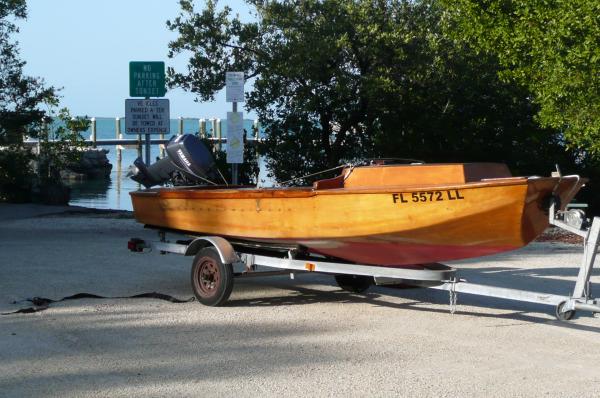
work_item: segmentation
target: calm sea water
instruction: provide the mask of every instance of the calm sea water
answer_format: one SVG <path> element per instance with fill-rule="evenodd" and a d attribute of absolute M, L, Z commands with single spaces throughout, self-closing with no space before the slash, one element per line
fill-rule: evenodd
<path fill-rule="evenodd" d="M 122 150 L 122 161 L 117 163 L 116 146 L 101 146 L 109 151 L 107 156 L 113 167 L 109 179 L 78 182 L 69 184 L 72 190 L 70 204 L 80 206 L 102 209 L 109 209 L 132 210 L 129 192 L 142 188 L 140 185 L 126 176 L 128 168 L 138 156 L 136 148 Z M 116 123 L 114 118 L 96 118 L 97 134 L 97 139 L 114 139 L 116 135 Z M 183 119 L 183 133 L 197 133 L 199 129 L 198 119 Z M 179 130 L 179 119 L 171 119 L 170 130 L 174 136 Z M 151 148 L 151 158 L 155 159 L 159 154 L 159 148 L 157 144 Z M 212 135 L 213 127 L 211 120 L 206 120 L 206 128 L 209 134 Z M 247 131 L 251 131 L 253 120 L 244 120 L 244 125 Z M 222 121 L 222 136 L 226 137 L 227 132 L 226 121 Z M 124 120 L 120 119 L 121 131 L 124 131 Z M 88 138 L 91 133 L 91 129 L 86 133 Z M 124 138 L 135 138 L 135 136 L 124 136 Z"/>

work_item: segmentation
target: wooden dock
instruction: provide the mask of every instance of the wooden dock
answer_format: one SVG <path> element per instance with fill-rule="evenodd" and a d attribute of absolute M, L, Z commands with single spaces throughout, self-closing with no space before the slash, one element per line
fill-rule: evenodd
<path fill-rule="evenodd" d="M 132 136 L 136 138 L 124 138 L 121 127 L 121 118 L 117 117 L 115 120 L 115 139 L 98 139 L 96 118 L 90 118 L 91 123 L 90 127 L 91 131 L 90 137 L 84 141 L 89 147 L 106 146 L 116 146 L 117 159 L 121 159 L 122 150 L 129 149 L 136 149 L 141 157 L 143 148 L 147 141 L 142 135 Z M 222 119 L 212 118 L 211 123 L 214 127 L 211 131 L 213 136 L 209 136 L 206 126 L 206 119 L 198 119 L 198 134 L 204 139 L 217 143 L 214 150 L 221 150 L 221 145 L 227 144 L 227 138 L 222 136 Z M 164 145 L 171 139 L 165 138 L 165 134 L 160 134 L 158 138 L 150 138 L 149 145 L 159 145 L 161 156 L 164 156 Z M 245 144 L 251 146 L 263 140 L 258 135 L 258 120 L 254 120 L 253 127 L 255 127 L 256 134 L 251 137 L 247 137 Z M 179 116 L 178 121 L 178 127 L 176 135 L 180 135 L 184 134 L 183 122 L 184 118 Z M 29 139 L 24 142 L 25 145 L 33 147 L 38 145 L 38 139 Z M 101 134 L 105 136 L 109 134 Z"/>

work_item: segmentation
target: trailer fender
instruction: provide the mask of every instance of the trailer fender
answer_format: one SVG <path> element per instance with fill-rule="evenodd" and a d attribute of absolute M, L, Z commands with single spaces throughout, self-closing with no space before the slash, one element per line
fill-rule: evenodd
<path fill-rule="evenodd" d="M 231 244 L 224 238 L 216 236 L 208 236 L 206 237 L 199 237 L 193 240 L 187 247 L 185 252 L 185 256 L 192 256 L 205 247 L 212 246 L 217 250 L 221 260 L 224 264 L 230 264 L 241 261 L 235 252 Z"/>

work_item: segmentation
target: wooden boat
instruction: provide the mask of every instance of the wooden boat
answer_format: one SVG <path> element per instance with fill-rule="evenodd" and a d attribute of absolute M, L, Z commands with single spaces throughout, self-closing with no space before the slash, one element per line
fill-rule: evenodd
<path fill-rule="evenodd" d="M 490 163 L 462 164 L 441 164 L 377 165 L 345 168 L 338 177 L 315 182 L 312 187 L 266 188 L 216 186 L 163 188 L 152 188 L 131 193 L 135 218 L 140 222 L 151 226 L 187 232 L 196 235 L 218 235 L 231 240 L 295 246 L 307 252 L 355 263 L 402 267 L 487 255 L 516 249 L 529 243 L 548 227 L 548 209 L 552 198 L 565 206 L 585 182 L 577 176 L 553 177 L 512 177 L 506 165 Z"/>

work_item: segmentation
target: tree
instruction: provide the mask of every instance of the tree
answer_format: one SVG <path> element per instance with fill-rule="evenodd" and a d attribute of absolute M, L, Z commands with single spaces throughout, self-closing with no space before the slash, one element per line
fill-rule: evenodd
<path fill-rule="evenodd" d="M 181 1 L 182 14 L 167 26 L 180 33 L 180 38 L 171 44 L 170 56 L 192 50 L 189 73 L 183 74 L 169 70 L 171 83 L 196 92 L 201 100 L 211 99 L 224 84 L 224 75 L 227 70 L 242 70 L 248 79 L 255 78 L 254 89 L 247 98 L 247 105 L 258 113 L 267 135 L 267 152 L 270 169 L 276 171 L 276 177 L 283 179 L 311 170 L 337 165 L 342 155 L 341 147 L 352 148 L 347 135 L 354 127 L 362 130 L 359 101 L 353 95 L 356 88 L 350 72 L 338 66 L 344 63 L 344 55 L 339 50 L 343 45 L 330 30 L 344 28 L 328 22 L 338 11 L 335 2 L 324 3 L 313 1 L 280 4 L 273 2 L 252 2 L 261 16 L 260 23 L 242 23 L 236 18 L 229 18 L 231 10 L 227 7 L 221 11 L 216 10 L 216 3 L 209 1 L 205 10 L 199 14 L 194 13 L 192 2 Z M 354 141 L 360 141 L 361 132 L 356 132 Z M 320 44 L 313 47 L 310 42 Z M 295 152 L 298 156 L 290 157 Z"/>
<path fill-rule="evenodd" d="M 406 57 L 389 61 L 388 65 L 399 65 L 398 70 L 390 67 L 391 75 L 389 80 L 394 82 L 394 95 L 382 96 L 378 109 L 381 133 L 376 136 L 376 154 L 386 156 L 402 155 L 427 161 L 448 161 L 455 162 L 478 161 L 494 161 L 507 163 L 515 174 L 547 174 L 557 162 L 571 171 L 582 155 L 577 151 L 566 151 L 560 132 L 551 128 L 541 128 L 534 119 L 539 107 L 531 101 L 528 90 L 512 82 L 507 82 L 498 78 L 499 65 L 495 56 L 486 54 L 478 54 L 464 44 L 449 37 L 442 24 L 442 10 L 437 2 L 430 2 L 422 11 L 411 28 L 414 36 L 410 50 Z"/>
<path fill-rule="evenodd" d="M 19 57 L 18 43 L 11 39 L 13 34 L 17 33 L 18 29 L 12 20 L 26 17 L 26 5 L 25 0 L 0 0 L 0 55 L 2 59 L 0 66 L 0 145 L 7 144 L 21 144 L 24 135 L 34 135 L 38 130 L 45 112 L 38 107 L 41 103 L 57 104 L 56 90 L 52 87 L 46 87 L 42 79 L 23 75 L 24 62 Z"/>
<path fill-rule="evenodd" d="M 446 8 L 446 20 L 454 29 L 454 36 L 465 41 L 478 51 L 495 55 L 501 65 L 500 76 L 505 81 L 515 81 L 528 89 L 539 108 L 538 119 L 542 125 L 560 130 L 570 145 L 600 156 L 600 2 L 585 0 L 492 0 L 481 1 L 471 0 L 444 0 Z"/>
<path fill-rule="evenodd" d="M 52 108 L 58 104 L 57 89 L 45 86 L 43 79 L 24 75 L 23 70 L 25 63 L 19 57 L 18 43 L 11 38 L 19 31 L 13 20 L 26 18 L 26 0 L 0 0 L 0 54 L 2 58 L 0 65 L 0 201 L 28 201 L 32 199 L 32 193 L 35 184 L 42 197 L 52 191 L 63 191 L 67 189 L 61 182 L 59 171 L 65 168 L 66 164 L 79 158 L 78 148 L 83 145 L 80 132 L 87 128 L 88 121 L 83 118 L 72 118 L 66 109 L 61 110 L 57 116 L 60 124 L 44 126 L 44 118 L 51 124 L 53 118 L 48 116 L 42 105 Z M 40 138 L 40 153 L 36 156 L 22 144 L 25 136 Z M 55 138 L 59 142 L 49 142 L 49 133 Z M 36 170 L 31 166 L 37 164 Z"/>
<path fill-rule="evenodd" d="M 12 40 L 12 35 L 18 31 L 13 19 L 26 18 L 26 5 L 24 0 L 0 0 L 0 55 L 2 60 L 0 64 L 0 146 L 4 147 L 0 151 L 0 201 L 25 201 L 29 199 L 31 189 L 32 171 L 30 165 L 32 158 L 32 154 L 22 146 L 23 136 L 32 132 L 40 125 L 44 113 L 38 109 L 38 105 L 46 101 L 51 101 L 55 99 L 54 88 L 45 88 L 41 80 L 23 75 L 24 62 L 20 60 L 17 43 Z"/>
<path fill-rule="evenodd" d="M 170 57 L 182 54 L 190 56 L 186 73 L 169 69 L 170 86 L 180 86 L 197 94 L 199 100 L 208 100 L 224 86 L 225 71 L 231 70 L 244 71 L 248 79 L 254 78 L 254 87 L 247 95 L 246 106 L 257 112 L 265 130 L 267 143 L 263 149 L 271 172 L 279 182 L 369 156 L 399 156 L 430 161 L 471 160 L 507 161 L 514 168 L 526 170 L 532 165 L 546 167 L 559 157 L 571 164 L 575 154 L 566 153 L 556 130 L 539 128 L 532 119 L 537 109 L 528 97 L 528 92 L 512 83 L 500 81 L 497 76 L 499 66 L 494 56 L 478 56 L 468 47 L 449 38 L 441 28 L 442 11 L 437 1 L 362 0 L 247 1 L 256 11 L 256 22 L 244 23 L 232 16 L 229 8 L 218 9 L 215 2 L 209 1 L 201 12 L 195 11 L 192 1 L 182 0 L 181 14 L 167 25 L 180 36 L 170 44 Z M 549 157 L 534 156 L 539 151 L 546 152 Z"/>
<path fill-rule="evenodd" d="M 52 111 L 50 116 L 46 117 L 46 122 L 41 131 L 37 133 L 39 141 L 39 153 L 36 160 L 38 176 L 42 185 L 50 185 L 61 180 L 60 172 L 67 169 L 71 164 L 76 163 L 80 160 L 80 150 L 85 144 L 82 133 L 87 130 L 90 124 L 90 120 L 84 117 L 72 117 L 68 109 L 64 108 L 59 110 L 57 114 Z"/>

